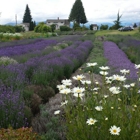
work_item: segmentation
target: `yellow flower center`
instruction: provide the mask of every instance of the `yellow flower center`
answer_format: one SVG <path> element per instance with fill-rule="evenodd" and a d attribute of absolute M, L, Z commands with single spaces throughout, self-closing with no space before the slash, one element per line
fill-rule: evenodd
<path fill-rule="evenodd" d="M 114 129 L 113 132 L 116 133 L 117 133 L 117 130 Z"/>
<path fill-rule="evenodd" d="M 82 91 L 79 89 L 78 88 L 77 93 L 80 93 Z"/>
<path fill-rule="evenodd" d="M 92 123 L 90 124 L 94 124 L 94 120 L 89 121 Z"/>
<path fill-rule="evenodd" d="M 77 77 L 78 81 L 79 80 L 83 79 L 81 77 Z"/>

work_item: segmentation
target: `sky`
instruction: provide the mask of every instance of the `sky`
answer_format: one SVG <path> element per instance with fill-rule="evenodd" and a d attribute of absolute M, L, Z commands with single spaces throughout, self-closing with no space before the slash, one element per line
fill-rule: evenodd
<path fill-rule="evenodd" d="M 17 14 L 17 23 L 21 23 L 25 12 L 26 4 L 29 6 L 31 14 L 33 21 L 40 22 L 45 21 L 48 19 L 57 19 L 59 16 L 59 19 L 68 19 L 71 9 L 75 1 L 76 0 L 0 0 L 1 4 L 0 5 L 0 24 L 5 24 L 10 22 L 14 22 L 16 23 L 15 17 Z M 117 19 L 117 14 L 119 10 L 120 15 L 122 15 L 121 20 L 121 22 L 125 24 L 125 23 L 129 22 L 131 23 L 140 22 L 140 0 L 80 0 L 82 1 L 86 16 L 88 21 L 93 24 L 96 23 L 101 23 L 108 22 L 113 24 L 113 21 Z"/>

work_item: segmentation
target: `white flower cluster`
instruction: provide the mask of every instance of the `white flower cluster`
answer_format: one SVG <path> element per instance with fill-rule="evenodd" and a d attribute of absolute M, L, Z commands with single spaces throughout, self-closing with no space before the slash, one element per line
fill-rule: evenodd
<path fill-rule="evenodd" d="M 4 65 L 13 64 L 17 64 L 19 63 L 15 60 L 6 56 L 2 56 L 4 57 L 0 57 L 0 65 Z"/>
<path fill-rule="evenodd" d="M 1 32 L 0 34 L 4 36 L 22 36 L 22 34 L 18 33 L 3 33 Z"/>

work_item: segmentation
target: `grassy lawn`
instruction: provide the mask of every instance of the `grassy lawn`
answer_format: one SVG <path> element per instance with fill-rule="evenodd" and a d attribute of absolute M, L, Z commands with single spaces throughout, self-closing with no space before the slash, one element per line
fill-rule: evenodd
<path fill-rule="evenodd" d="M 96 38 L 98 36 L 111 35 L 119 34 L 122 35 L 133 35 L 139 32 L 136 28 L 135 30 L 131 31 L 123 31 L 123 32 L 116 30 L 100 30 L 95 33 Z"/>

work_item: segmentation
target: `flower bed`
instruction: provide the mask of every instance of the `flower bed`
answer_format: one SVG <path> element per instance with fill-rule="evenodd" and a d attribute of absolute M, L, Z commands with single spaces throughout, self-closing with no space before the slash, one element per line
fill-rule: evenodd
<path fill-rule="evenodd" d="M 38 50 L 41 50 L 47 47 L 48 46 L 53 45 L 57 43 L 57 41 L 53 40 L 40 40 L 40 41 L 30 44 L 25 45 L 21 45 L 12 47 L 1 48 L 0 51 L 0 56 L 8 56 L 19 55 L 31 52 Z"/>
<path fill-rule="evenodd" d="M 126 69 L 131 71 L 130 72 L 129 78 L 133 80 L 137 78 L 137 74 L 136 76 L 137 70 L 135 69 L 135 65 L 129 60 L 124 52 L 120 49 L 118 47 L 115 43 L 107 41 L 103 43 L 105 44 L 103 46 L 104 50 L 104 55 L 108 60 L 108 65 L 114 69 L 114 71 L 112 72 L 117 73 L 122 69 Z"/>

